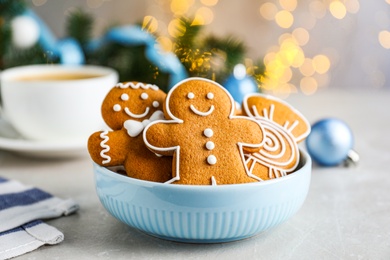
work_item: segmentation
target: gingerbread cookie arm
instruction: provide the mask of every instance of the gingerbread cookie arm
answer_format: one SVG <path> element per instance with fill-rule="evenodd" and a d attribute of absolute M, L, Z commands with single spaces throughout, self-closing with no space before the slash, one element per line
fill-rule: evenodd
<path fill-rule="evenodd" d="M 96 132 L 89 137 L 88 142 L 88 150 L 93 161 L 98 164 L 102 166 L 114 166 L 123 164 L 125 160 L 126 152 L 126 147 L 130 147 L 131 141 L 127 134 L 126 130 L 120 130 L 116 131 L 106 131 Z"/>
<path fill-rule="evenodd" d="M 177 127 L 177 123 L 181 123 L 181 121 L 173 120 L 158 120 L 151 123 L 145 127 L 143 134 L 143 139 L 145 144 L 148 149 L 155 153 L 160 155 L 173 156 L 173 161 L 172 170 L 173 178 L 165 183 L 172 183 L 180 179 L 180 170 L 179 166 L 180 150 L 180 146 L 177 144 L 175 135 L 171 133 L 176 133 L 171 129 Z M 161 138 L 162 136 L 167 138 Z"/>
<path fill-rule="evenodd" d="M 144 130 L 143 134 L 143 138 L 146 146 L 152 151 L 158 154 L 168 156 L 172 156 L 177 148 L 178 144 L 175 139 L 174 131 L 172 131 L 172 127 L 176 126 L 177 122 L 173 120 L 157 120 L 147 125 Z M 165 138 L 160 138 L 163 136 Z"/>
<path fill-rule="evenodd" d="M 238 146 L 242 147 L 243 151 L 251 153 L 258 152 L 263 147 L 264 143 L 264 129 L 262 125 L 257 121 L 255 119 L 242 116 L 231 116 L 232 121 L 235 125 L 234 130 L 240 138 L 238 141 Z"/>

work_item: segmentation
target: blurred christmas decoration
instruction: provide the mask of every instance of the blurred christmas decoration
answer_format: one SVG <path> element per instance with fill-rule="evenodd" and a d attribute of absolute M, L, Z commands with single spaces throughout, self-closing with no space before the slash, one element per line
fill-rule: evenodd
<path fill-rule="evenodd" d="M 245 95 L 247 94 L 254 93 L 258 92 L 258 88 L 257 84 L 253 78 L 254 77 L 249 77 L 246 73 L 246 67 L 242 64 L 237 64 L 234 68 L 233 74 L 227 78 L 223 85 L 230 93 L 238 104 L 241 104 Z"/>
<path fill-rule="evenodd" d="M 197 18 L 191 19 L 183 17 L 178 18 L 174 29 L 180 33 L 171 38 L 172 48 L 170 52 L 164 51 L 157 41 L 158 35 L 153 35 L 153 19 L 145 20 L 143 24 L 120 26 L 111 26 L 97 39 L 92 39 L 92 32 L 94 25 L 94 18 L 88 13 L 81 9 L 76 9 L 69 13 L 66 24 L 66 37 L 58 40 L 51 32 L 49 27 L 37 15 L 27 8 L 24 2 L 19 0 L 0 0 L 0 31 L 1 35 L 0 48 L 0 70 L 10 67 L 29 64 L 44 63 L 79 64 L 87 63 L 111 67 L 117 70 L 120 77 L 120 81 L 133 80 L 151 83 L 159 85 L 162 89 L 167 90 L 177 82 L 188 76 L 197 76 L 211 79 L 223 84 L 232 73 L 235 65 L 240 64 L 245 64 L 247 77 L 253 77 L 258 85 L 264 73 L 262 61 L 255 64 L 246 60 L 246 49 L 243 43 L 231 36 L 220 38 L 202 33 L 203 26 L 195 22 Z"/>
<path fill-rule="evenodd" d="M 18 65 L 21 65 L 35 63 L 45 63 L 46 59 L 42 53 L 42 49 L 38 46 L 36 36 L 37 32 L 36 24 L 31 23 L 31 20 L 23 19 L 21 15 L 26 11 L 26 5 L 24 1 L 4 0 L 0 0 L 0 70 Z M 33 28 L 34 32 L 30 34 L 30 32 L 26 32 L 26 37 L 20 32 L 13 32 L 13 29 L 17 30 L 26 25 L 26 23 L 28 28 Z M 26 45 L 23 40 L 28 40 Z"/>
<path fill-rule="evenodd" d="M 306 145 L 308 152 L 314 161 L 323 166 L 334 166 L 349 162 L 356 163 L 358 162 L 359 158 L 358 154 L 352 150 L 354 142 L 352 132 L 346 123 L 339 119 L 333 118 L 325 118 L 314 123 L 312 126 L 310 135 L 306 138 Z"/>

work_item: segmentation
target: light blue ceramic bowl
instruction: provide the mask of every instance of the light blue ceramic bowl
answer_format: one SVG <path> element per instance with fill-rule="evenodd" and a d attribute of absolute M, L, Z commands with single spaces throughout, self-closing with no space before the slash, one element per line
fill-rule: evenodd
<path fill-rule="evenodd" d="M 302 205 L 307 195 L 310 183 L 311 171 L 311 160 L 305 151 L 301 151 L 301 159 L 299 170 L 287 176 L 278 179 L 255 183 L 213 186 L 178 185 L 157 183 L 130 178 L 116 173 L 98 165 L 94 165 L 95 178 L 98 197 L 105 208 L 115 217 L 126 224 L 153 236 L 174 241 L 197 243 L 210 243 L 234 241 L 250 237 L 277 225 L 288 219 L 296 213 Z"/>

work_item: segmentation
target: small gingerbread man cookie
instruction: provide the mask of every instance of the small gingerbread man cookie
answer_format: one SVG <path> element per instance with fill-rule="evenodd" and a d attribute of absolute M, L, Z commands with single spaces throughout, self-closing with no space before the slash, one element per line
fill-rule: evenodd
<path fill-rule="evenodd" d="M 245 154 L 246 162 L 250 170 L 251 174 L 255 175 L 264 180 L 281 177 L 286 175 L 294 171 L 298 165 L 300 156 L 298 146 L 298 142 L 304 140 L 310 132 L 310 125 L 306 119 L 300 113 L 287 103 L 277 98 L 268 95 L 260 94 L 250 94 L 245 97 L 243 101 L 243 114 L 248 116 L 257 120 L 263 125 L 265 132 L 265 144 L 258 152 Z"/>
<path fill-rule="evenodd" d="M 113 131 L 109 131 L 97 132 L 91 135 L 88 141 L 88 148 L 91 158 L 98 164 L 102 166 L 116 166 L 123 165 L 128 176 L 139 179 L 160 182 L 165 182 L 171 178 L 172 166 L 172 157 L 160 157 L 147 149 L 143 141 L 142 132 L 145 126 L 152 121 L 164 118 L 162 110 L 163 104 L 166 94 L 154 85 L 137 82 L 126 82 L 124 83 L 118 83 L 107 95 L 102 104 L 102 114 L 103 118 L 107 124 Z"/>
<path fill-rule="evenodd" d="M 164 105 L 164 113 L 167 120 L 161 120 L 155 121 L 146 126 L 143 135 L 145 143 L 150 150 L 157 154 L 173 156 L 174 160 L 172 172 L 172 179 L 166 183 L 207 185 L 214 184 L 229 184 L 253 182 L 260 181 L 258 177 L 250 174 L 244 162 L 244 152 L 254 152 L 259 150 L 264 141 L 263 128 L 255 119 L 247 117 L 234 115 L 234 101 L 230 94 L 221 86 L 213 81 L 200 78 L 190 78 L 176 84 L 167 95 Z"/>

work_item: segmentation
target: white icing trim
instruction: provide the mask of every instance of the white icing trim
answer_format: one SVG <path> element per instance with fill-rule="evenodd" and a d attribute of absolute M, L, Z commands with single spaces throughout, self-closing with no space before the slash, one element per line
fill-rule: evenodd
<path fill-rule="evenodd" d="M 245 116 L 236 116 L 235 111 L 234 100 L 230 93 L 222 86 L 216 82 L 208 79 L 196 77 L 191 77 L 179 82 L 171 88 L 166 97 L 165 102 L 166 112 L 171 119 L 172 120 L 158 120 L 151 123 L 145 127 L 143 134 L 143 139 L 145 144 L 149 149 L 157 151 L 174 151 L 176 155 L 176 168 L 175 177 L 165 183 L 169 184 L 175 181 L 180 180 L 180 146 L 168 147 L 157 147 L 150 144 L 147 139 L 146 136 L 148 129 L 155 124 L 162 123 L 174 123 L 179 124 L 184 122 L 183 120 L 178 118 L 172 114 L 170 110 L 169 105 L 172 93 L 181 85 L 186 82 L 195 80 L 199 80 L 211 83 L 216 86 L 223 90 L 230 100 L 231 108 L 229 115 L 229 119 L 243 119 L 251 121 L 257 124 L 260 128 L 263 134 L 264 132 L 264 128 L 256 119 Z M 262 142 L 258 144 L 251 144 L 239 142 L 237 143 L 243 164 L 247 175 L 262 182 L 262 179 L 252 174 L 245 163 L 245 157 L 242 146 L 253 148 L 260 148 L 265 143 L 265 138 L 263 138 Z"/>
<path fill-rule="evenodd" d="M 248 99 L 251 97 L 262 97 L 262 98 L 278 102 L 286 106 L 293 112 L 298 115 L 305 124 L 307 126 L 307 130 L 305 132 L 298 136 L 294 136 L 294 140 L 297 142 L 301 141 L 309 135 L 310 131 L 310 124 L 304 116 L 296 109 L 288 103 L 283 100 L 273 96 L 265 94 L 259 93 L 251 93 L 246 95 L 245 95 L 243 99 L 242 106 L 243 110 L 245 111 L 247 115 L 253 118 L 257 118 L 261 117 L 254 109 L 253 113 L 252 113 L 248 106 Z M 273 112 L 272 110 L 272 118 L 273 116 L 274 110 Z M 293 128 L 290 127 L 292 132 Z M 252 110 L 254 106 L 252 106 Z M 295 124 L 294 127 L 296 126 Z"/>
<path fill-rule="evenodd" d="M 261 117 L 259 113 L 258 112 L 257 108 L 254 104 L 252 107 L 252 109 L 254 113 L 254 115 L 251 114 L 250 116 L 249 114 L 247 115 L 255 118 L 260 118 Z"/>
<path fill-rule="evenodd" d="M 264 181 L 261 178 L 253 174 L 248 168 L 247 164 L 245 163 L 244 163 L 244 167 L 246 172 L 248 176 L 253 178 L 259 181 Z M 238 143 L 238 148 L 241 156 L 242 162 L 245 162 L 245 156 L 246 156 L 243 150 L 243 146 L 242 143 Z M 251 167 L 252 171 L 253 170 L 254 166 L 254 162 Z M 265 139 L 264 137 L 263 141 Z M 264 131 L 263 132 L 264 134 Z"/>
<path fill-rule="evenodd" d="M 299 124 L 299 121 L 297 120 L 295 120 L 292 125 L 288 128 L 285 128 L 289 131 L 287 132 L 292 132 L 295 127 Z"/>
<path fill-rule="evenodd" d="M 275 106 L 274 104 L 271 104 L 269 111 L 269 114 L 268 119 L 272 121 L 273 121 L 273 117 Z"/>
<path fill-rule="evenodd" d="M 200 116 L 207 116 L 211 114 L 214 110 L 214 106 L 212 104 L 209 110 L 205 112 L 202 112 L 198 110 L 191 104 L 190 107 L 191 111 L 196 114 Z"/>
<path fill-rule="evenodd" d="M 268 152 L 273 152 L 273 149 L 272 149 L 266 145 L 263 146 L 264 149 L 260 149 L 259 153 L 254 153 L 253 156 L 271 164 L 283 167 L 291 164 L 295 157 L 297 155 L 297 160 L 295 164 L 292 168 L 291 171 L 295 169 L 299 161 L 299 157 L 298 146 L 293 137 L 291 133 L 288 132 L 277 124 L 272 121 L 260 121 L 266 130 L 266 139 L 273 134 L 277 136 L 274 136 L 275 140 L 279 140 L 282 147 L 281 152 L 277 155 L 273 155 Z M 287 161 L 283 162 L 275 162 L 275 159 L 281 158 L 286 152 L 287 146 L 291 148 L 291 153 L 290 157 Z M 284 142 L 282 136 L 287 140 L 287 144 Z"/>
<path fill-rule="evenodd" d="M 138 88 L 147 89 L 159 90 L 159 87 L 153 84 L 146 84 L 141 82 L 137 82 L 135 85 L 133 82 L 129 82 L 125 83 L 118 83 L 114 86 L 124 89 L 130 87 L 134 89 L 140 89 Z"/>
<path fill-rule="evenodd" d="M 282 147 L 281 151 L 275 155 L 270 153 L 270 152 L 278 150 L 268 146 L 267 141 L 261 150 L 258 153 L 246 154 L 247 160 L 247 165 L 252 159 L 254 164 L 259 163 L 268 167 L 276 170 L 280 172 L 282 176 L 286 176 L 287 172 L 291 172 L 295 170 L 298 165 L 300 159 L 300 155 L 298 150 L 298 146 L 294 139 L 294 136 L 284 128 L 274 122 L 264 118 L 258 119 L 265 129 L 265 139 L 268 140 L 270 139 L 273 133 L 273 140 L 280 141 L 278 142 Z M 280 162 L 275 161 L 285 155 L 287 146 L 291 148 L 291 154 L 287 161 Z M 279 169 L 285 167 L 291 164 L 296 156 L 296 160 L 293 165 L 286 169 Z M 287 143 L 281 141 L 283 140 L 282 135 L 287 141 Z M 250 170 L 252 172 L 253 168 L 252 166 Z"/>
<path fill-rule="evenodd" d="M 287 175 L 287 172 L 280 169 L 275 168 L 273 167 L 269 167 L 269 176 L 268 176 L 271 180 L 274 176 L 274 178 L 278 178 L 283 177 Z"/>
<path fill-rule="evenodd" d="M 136 114 L 132 113 L 128 107 L 125 107 L 124 109 L 127 115 L 131 116 L 129 117 L 137 118 L 141 118 L 146 116 L 149 112 L 150 108 L 148 107 L 146 107 L 145 112 L 141 114 Z"/>
<path fill-rule="evenodd" d="M 269 119 L 268 114 L 268 110 L 265 108 L 263 108 L 263 116 L 264 118 Z M 256 111 L 257 111 L 257 107 L 255 106 L 254 105 L 254 109 L 256 109 Z M 256 114 L 258 114 L 260 113 L 256 112 Z"/>
<path fill-rule="evenodd" d="M 211 185 L 213 186 L 217 186 L 217 181 L 216 181 L 214 176 L 212 176 L 211 179 Z"/>
<path fill-rule="evenodd" d="M 100 146 L 104 149 L 102 151 L 101 149 L 100 155 L 104 160 L 103 159 L 102 164 L 106 164 L 110 162 L 111 161 L 111 157 L 106 154 L 109 150 L 110 152 L 110 146 L 107 145 L 106 143 L 107 143 L 109 139 L 108 135 L 107 135 L 109 131 L 107 129 L 100 134 L 100 136 L 103 140 L 100 142 Z"/>

